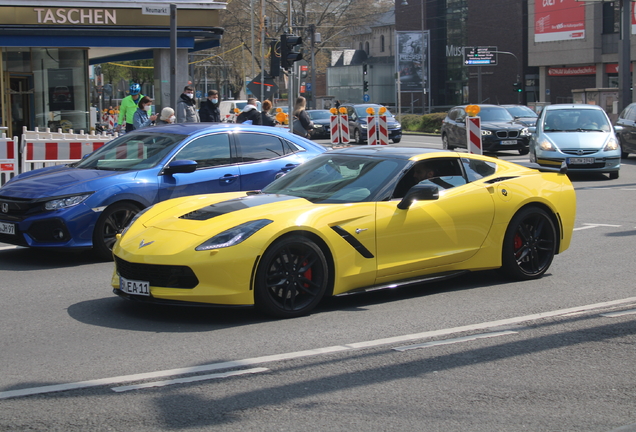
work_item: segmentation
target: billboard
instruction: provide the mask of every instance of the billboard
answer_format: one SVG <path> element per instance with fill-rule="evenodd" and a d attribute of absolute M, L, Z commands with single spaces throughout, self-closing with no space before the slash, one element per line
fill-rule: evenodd
<path fill-rule="evenodd" d="M 396 69 L 400 74 L 400 84 L 402 92 L 418 92 L 429 91 L 429 31 L 418 31 L 414 32 L 397 32 L 397 44 Z"/>
<path fill-rule="evenodd" d="M 539 42 L 559 41 L 581 39 L 585 38 L 585 7 L 586 3 L 575 0 L 535 0 L 535 18 L 534 26 L 535 30 L 534 41 Z"/>

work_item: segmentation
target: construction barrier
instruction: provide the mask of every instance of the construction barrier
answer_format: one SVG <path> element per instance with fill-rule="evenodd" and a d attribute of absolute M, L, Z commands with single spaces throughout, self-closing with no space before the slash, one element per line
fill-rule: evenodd
<path fill-rule="evenodd" d="M 56 132 L 51 132 L 49 128 L 42 132 L 36 128 L 35 131 L 28 131 L 24 128 L 22 138 L 20 145 L 21 163 L 20 170 L 24 172 L 48 166 L 71 163 L 79 160 L 86 155 L 96 150 L 112 139 L 116 136 L 105 134 L 96 135 L 93 131 L 91 134 L 84 134 L 82 130 L 80 134 L 75 134 L 72 130 L 68 133 Z"/>
<path fill-rule="evenodd" d="M 381 115 L 377 117 L 378 129 L 378 140 L 380 145 L 389 145 L 389 135 L 387 123 L 387 119 L 386 115 Z"/>
<path fill-rule="evenodd" d="M 350 140 L 349 133 L 349 129 L 348 114 L 332 114 L 330 117 L 330 128 L 331 144 L 349 144 Z"/>
<path fill-rule="evenodd" d="M 469 153 L 476 154 L 483 154 L 482 143 L 482 135 L 481 130 L 480 117 L 470 117 L 466 116 L 467 144 L 467 148 Z"/>
<path fill-rule="evenodd" d="M 378 145 L 377 134 L 377 116 L 367 116 L 367 145 Z"/>
<path fill-rule="evenodd" d="M 8 181 L 19 173 L 18 142 L 18 138 L 8 139 L 4 133 L 0 139 L 0 186 L 4 185 Z"/>

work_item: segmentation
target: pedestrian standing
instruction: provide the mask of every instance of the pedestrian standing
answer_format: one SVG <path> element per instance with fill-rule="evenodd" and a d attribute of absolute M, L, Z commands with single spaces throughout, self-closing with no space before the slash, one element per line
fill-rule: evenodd
<path fill-rule="evenodd" d="M 120 107 L 118 120 L 119 128 L 125 123 L 126 125 L 125 129 L 127 133 L 134 130 L 133 117 L 138 108 L 138 102 L 143 96 L 141 93 L 141 86 L 137 83 L 133 83 L 129 89 L 129 95 L 122 99 Z"/>
<path fill-rule="evenodd" d="M 140 100 L 138 104 L 138 108 L 133 117 L 133 121 L 134 129 L 138 129 L 149 126 L 156 120 L 158 116 L 156 114 L 150 115 L 151 110 L 152 106 L 152 101 L 148 96 L 143 96 Z"/>
<path fill-rule="evenodd" d="M 293 119 L 292 129 L 293 133 L 307 138 L 311 135 L 310 134 L 314 127 L 314 125 L 306 111 L 306 99 L 300 95 L 296 100 L 293 113 L 294 121 Z"/>
<path fill-rule="evenodd" d="M 262 125 L 261 113 L 257 109 L 257 98 L 248 98 L 247 103 L 243 109 L 243 110 L 238 116 L 236 120 L 237 123 L 243 123 L 250 120 L 252 125 Z"/>
<path fill-rule="evenodd" d="M 157 126 L 169 124 L 173 124 L 176 120 L 173 109 L 169 107 L 166 107 L 162 109 L 161 114 L 157 120 L 156 119 L 155 125 Z"/>
<path fill-rule="evenodd" d="M 194 99 L 194 91 L 193 87 L 189 86 L 185 86 L 184 90 L 179 99 L 177 103 L 176 110 L 176 117 L 177 123 L 196 123 L 200 122 L 199 115 L 196 108 L 196 103 Z"/>
<path fill-rule="evenodd" d="M 263 126 L 275 126 L 279 123 L 272 114 L 269 113 L 272 108 L 272 104 L 270 100 L 265 100 L 262 104 L 261 118 Z"/>
<path fill-rule="evenodd" d="M 201 103 L 199 112 L 200 122 L 212 122 L 217 123 L 221 121 L 220 115 L 219 104 L 219 98 L 217 90 L 209 90 L 207 99 Z"/>

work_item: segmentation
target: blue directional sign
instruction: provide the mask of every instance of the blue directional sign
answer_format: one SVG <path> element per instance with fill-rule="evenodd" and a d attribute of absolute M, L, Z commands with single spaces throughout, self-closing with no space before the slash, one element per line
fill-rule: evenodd
<path fill-rule="evenodd" d="M 497 47 L 487 46 L 489 47 L 481 46 L 465 46 L 463 49 L 464 65 L 471 65 L 482 66 L 484 65 L 489 66 L 493 66 L 497 65 Z"/>
<path fill-rule="evenodd" d="M 202 92 L 199 90 L 197 90 L 196 93 L 196 98 L 201 98 L 202 96 Z"/>
<path fill-rule="evenodd" d="M 370 101 L 370 97 L 369 94 L 364 94 L 363 98 L 364 102 L 368 102 Z"/>

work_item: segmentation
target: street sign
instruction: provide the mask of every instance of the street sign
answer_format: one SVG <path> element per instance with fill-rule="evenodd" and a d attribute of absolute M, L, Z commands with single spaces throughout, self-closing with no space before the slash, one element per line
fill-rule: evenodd
<path fill-rule="evenodd" d="M 142 8 L 142 14 L 149 15 L 159 15 L 170 16 L 170 5 L 154 4 L 143 4 L 141 10 Z"/>
<path fill-rule="evenodd" d="M 464 62 L 465 65 L 482 66 L 493 66 L 497 65 L 497 47 L 471 46 L 473 47 L 468 46 L 463 48 L 463 52 Z"/>
<path fill-rule="evenodd" d="M 266 99 L 273 100 L 274 96 L 278 91 L 278 87 L 272 78 L 266 78 L 263 82 L 263 90 L 265 94 L 261 95 L 261 76 L 259 75 L 246 85 L 252 94 L 259 98 L 261 101 Z"/>
<path fill-rule="evenodd" d="M 364 102 L 368 102 L 370 101 L 370 97 L 369 94 L 364 94 L 363 98 Z"/>
<path fill-rule="evenodd" d="M 199 90 L 197 90 L 195 95 L 197 99 L 198 98 L 201 98 L 202 96 L 202 92 Z"/>

